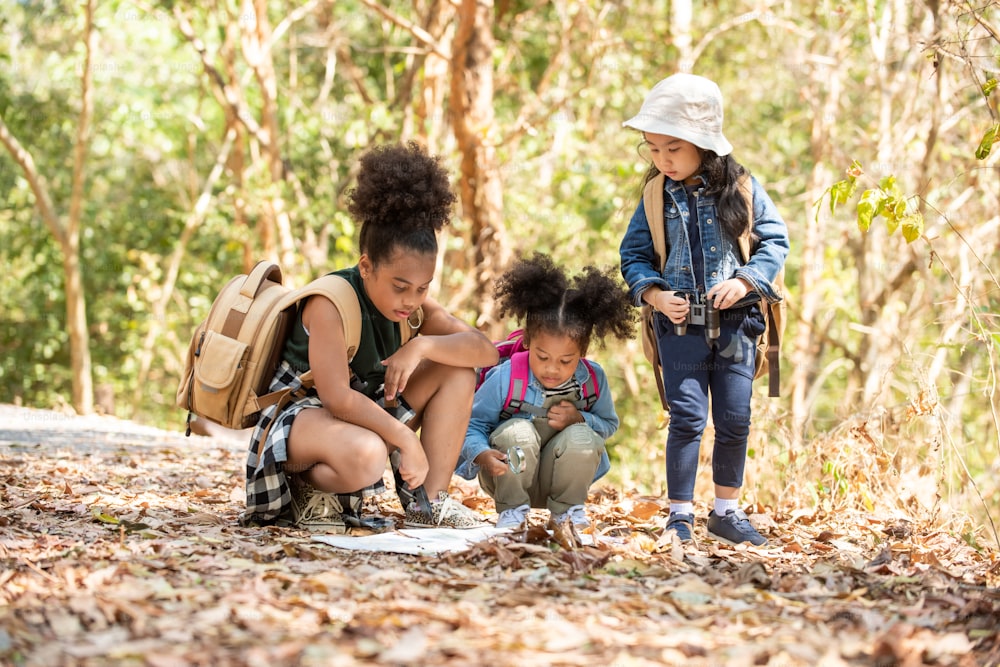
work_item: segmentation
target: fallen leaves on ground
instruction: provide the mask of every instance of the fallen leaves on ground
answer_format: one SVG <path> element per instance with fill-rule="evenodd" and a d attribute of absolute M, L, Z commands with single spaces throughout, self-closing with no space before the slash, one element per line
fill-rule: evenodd
<path fill-rule="evenodd" d="M 97 439 L 68 446 L 25 441 L 0 443 L 0 662 L 17 665 L 356 665 L 839 665 L 995 665 L 1000 663 L 1000 563 L 995 552 L 973 550 L 957 537 L 912 520 L 843 511 L 832 517 L 810 508 L 759 508 L 751 517 L 771 541 L 769 547 L 730 546 L 711 540 L 700 523 L 692 545 L 662 535 L 666 501 L 605 488 L 592 494 L 590 540 L 566 530 L 545 531 L 545 512 L 534 514 L 525 532 L 477 544 L 467 552 L 422 557 L 338 550 L 312 541 L 310 534 L 291 528 L 240 528 L 243 452 L 239 443 L 165 437 L 113 443 Z M 474 485 L 457 481 L 452 493 L 486 514 L 493 506 Z M 386 506 L 387 516 L 398 515 L 398 507 Z"/>

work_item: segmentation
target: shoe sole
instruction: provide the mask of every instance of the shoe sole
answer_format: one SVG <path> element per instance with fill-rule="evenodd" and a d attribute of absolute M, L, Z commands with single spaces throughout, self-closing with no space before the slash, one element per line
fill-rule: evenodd
<path fill-rule="evenodd" d="M 488 524 L 473 525 L 467 526 L 455 526 L 444 524 L 437 524 L 422 522 L 410 521 L 408 520 L 403 522 L 405 527 L 420 528 L 447 528 L 461 530 L 470 530 L 487 526 Z"/>
<path fill-rule="evenodd" d="M 346 524 L 335 524 L 313 525 L 294 524 L 295 527 L 299 529 L 311 532 L 318 532 L 338 534 L 347 534 L 347 528 Z"/>
<path fill-rule="evenodd" d="M 768 542 L 766 538 L 764 538 L 765 541 L 761 544 L 754 544 L 748 540 L 744 540 L 740 542 L 734 542 L 722 536 L 715 533 L 709 529 L 707 531 L 710 536 L 719 541 L 734 546 L 738 546 L 744 544 L 758 547 L 767 546 Z"/>

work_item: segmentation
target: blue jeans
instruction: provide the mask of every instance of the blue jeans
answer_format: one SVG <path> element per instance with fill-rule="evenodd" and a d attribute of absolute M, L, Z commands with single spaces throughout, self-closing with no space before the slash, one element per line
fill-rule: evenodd
<path fill-rule="evenodd" d="M 670 320 L 658 312 L 654 318 L 670 416 L 666 448 L 667 498 L 678 501 L 693 500 L 701 438 L 707 422 L 710 395 L 715 436 L 712 460 L 714 484 L 735 488 L 742 487 L 751 413 L 750 405 L 756 352 L 755 340 L 764 330 L 764 320 L 757 305 L 720 311 L 720 337 L 711 343 L 707 340 L 704 326 L 689 325 L 685 336 L 677 336 Z"/>

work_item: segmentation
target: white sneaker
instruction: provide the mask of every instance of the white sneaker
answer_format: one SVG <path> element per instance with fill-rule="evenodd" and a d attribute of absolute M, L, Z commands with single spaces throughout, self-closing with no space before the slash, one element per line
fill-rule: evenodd
<path fill-rule="evenodd" d="M 496 528 L 517 528 L 524 524 L 530 511 L 530 507 L 527 503 L 522 505 L 504 510 L 500 513 L 496 522 Z"/>
<path fill-rule="evenodd" d="M 550 519 L 550 523 L 557 526 L 567 520 L 571 522 L 576 529 L 583 529 L 589 527 L 591 523 L 586 513 L 584 505 L 576 505 L 571 507 L 563 513 L 553 515 Z"/>

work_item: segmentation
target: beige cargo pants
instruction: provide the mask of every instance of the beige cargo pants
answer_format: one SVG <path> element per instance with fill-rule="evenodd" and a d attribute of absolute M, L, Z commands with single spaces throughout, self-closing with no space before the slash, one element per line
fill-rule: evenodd
<path fill-rule="evenodd" d="M 511 418 L 499 426 L 490 437 L 490 447 L 505 453 L 510 447 L 519 446 L 524 452 L 525 470 L 517 475 L 508 470 L 498 478 L 480 471 L 479 482 L 484 491 L 494 498 L 497 513 L 525 504 L 538 508 L 548 508 L 553 515 L 565 512 L 574 505 L 584 505 L 605 447 L 604 440 L 585 423 L 574 424 L 559 432 L 551 428 L 544 419 Z"/>

